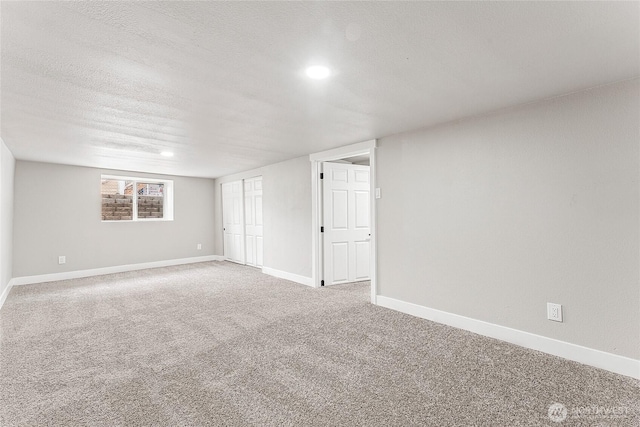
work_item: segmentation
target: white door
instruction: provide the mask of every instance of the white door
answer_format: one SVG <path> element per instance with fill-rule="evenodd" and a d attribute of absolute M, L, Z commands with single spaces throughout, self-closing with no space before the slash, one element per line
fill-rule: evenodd
<path fill-rule="evenodd" d="M 244 232 L 243 182 L 241 180 L 222 184 L 223 222 L 224 246 L 224 255 L 228 260 L 243 264 L 245 263 Z"/>
<path fill-rule="evenodd" d="M 263 228 L 262 205 L 262 176 L 244 180 L 245 213 L 246 249 L 246 264 L 257 267 L 263 267 Z"/>
<path fill-rule="evenodd" d="M 370 176 L 369 166 L 324 162 L 323 167 L 323 245 L 324 283 L 327 285 L 365 280 L 370 280 Z"/>

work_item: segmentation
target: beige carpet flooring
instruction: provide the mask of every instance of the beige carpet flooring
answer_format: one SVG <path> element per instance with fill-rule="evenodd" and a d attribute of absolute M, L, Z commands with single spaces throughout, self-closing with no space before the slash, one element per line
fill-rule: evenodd
<path fill-rule="evenodd" d="M 209 262 L 13 288 L 0 314 L 0 426 L 15 426 L 473 426 L 607 425 L 634 426 L 640 425 L 639 381 L 371 305 L 368 283 L 314 289 L 262 274 L 257 270 L 224 262 Z M 560 424 L 548 417 L 549 406 L 559 402 L 567 408 L 567 418 Z"/>

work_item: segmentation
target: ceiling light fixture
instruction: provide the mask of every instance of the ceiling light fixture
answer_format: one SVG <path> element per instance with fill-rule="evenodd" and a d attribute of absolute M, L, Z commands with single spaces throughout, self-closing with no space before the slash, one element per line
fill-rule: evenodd
<path fill-rule="evenodd" d="M 174 154 L 172 152 L 166 151 L 162 151 L 160 154 L 165 157 L 172 157 Z"/>
<path fill-rule="evenodd" d="M 330 69 L 324 66 L 311 66 L 306 69 L 306 72 L 307 76 L 313 79 L 324 79 L 330 76 Z"/>

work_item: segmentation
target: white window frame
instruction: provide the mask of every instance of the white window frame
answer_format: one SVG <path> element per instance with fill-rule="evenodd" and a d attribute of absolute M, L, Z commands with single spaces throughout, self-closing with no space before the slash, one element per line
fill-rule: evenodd
<path fill-rule="evenodd" d="M 173 180 L 126 176 L 101 174 L 101 180 L 108 180 L 129 181 L 133 181 L 132 220 L 101 220 L 101 222 L 116 223 L 143 222 L 174 221 L 174 184 Z M 138 207 L 137 184 L 140 183 L 164 184 L 163 197 L 163 218 L 138 218 Z"/>

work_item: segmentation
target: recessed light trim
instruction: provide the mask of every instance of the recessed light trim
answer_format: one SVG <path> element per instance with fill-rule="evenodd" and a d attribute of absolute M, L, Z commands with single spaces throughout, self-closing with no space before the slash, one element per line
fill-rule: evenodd
<path fill-rule="evenodd" d="M 174 153 L 169 151 L 163 151 L 159 154 L 161 154 L 161 156 L 168 157 L 173 157 Z"/>
<path fill-rule="evenodd" d="M 330 76 L 331 72 L 329 68 L 324 66 L 318 65 L 314 66 L 311 66 L 306 69 L 306 73 L 308 77 L 314 79 L 319 80 L 327 78 Z"/>

